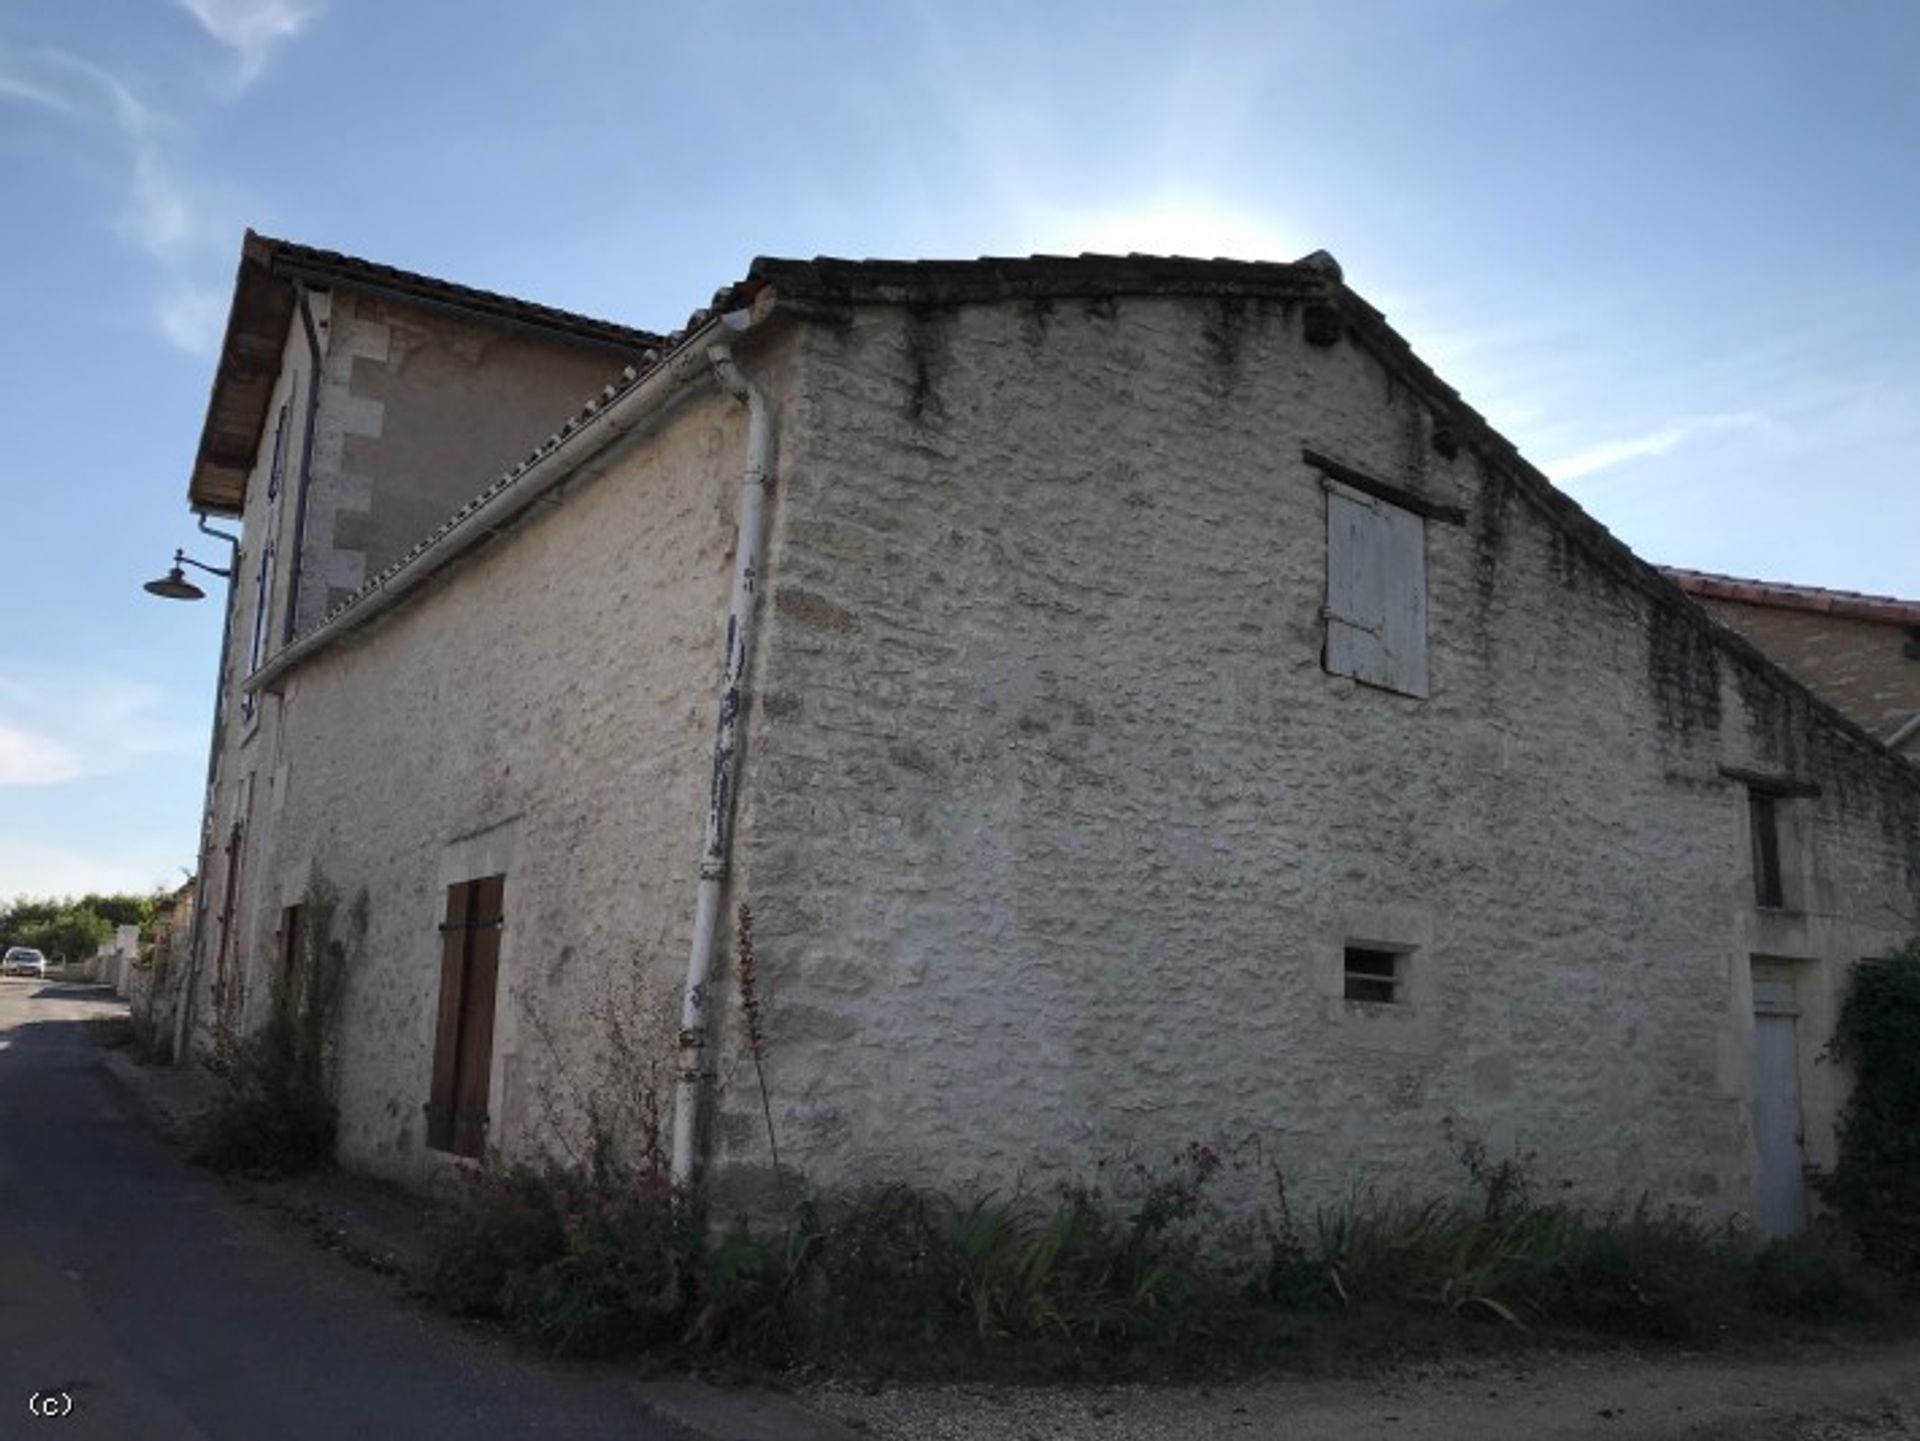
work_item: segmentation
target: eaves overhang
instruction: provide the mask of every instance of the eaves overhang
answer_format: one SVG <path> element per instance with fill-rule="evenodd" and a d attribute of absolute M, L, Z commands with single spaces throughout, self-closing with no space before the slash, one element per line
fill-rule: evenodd
<path fill-rule="evenodd" d="M 447 310 L 508 328 L 538 332 L 564 343 L 602 349 L 631 363 L 662 340 L 652 333 L 345 255 L 246 231 L 206 417 L 188 485 L 190 508 L 210 515 L 237 516 L 244 510 L 247 481 L 256 461 L 301 283 L 317 291 L 343 287 L 384 296 L 422 308 Z"/>
<path fill-rule="evenodd" d="M 266 413 L 279 373 L 287 331 L 294 308 L 294 288 L 272 277 L 270 248 L 263 238 L 247 231 L 212 391 L 187 494 L 192 509 L 212 515 L 237 516 L 243 511 L 247 480 L 254 466 Z"/>

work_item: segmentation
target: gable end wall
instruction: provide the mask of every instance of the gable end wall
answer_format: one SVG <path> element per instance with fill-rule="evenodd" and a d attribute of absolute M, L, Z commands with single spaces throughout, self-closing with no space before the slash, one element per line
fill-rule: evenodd
<path fill-rule="evenodd" d="M 1273 1162 L 1303 1205 L 1336 1200 L 1358 1183 L 1460 1179 L 1446 1127 L 1536 1158 L 1544 1182 L 1593 1205 L 1654 1196 L 1728 1214 L 1750 1205 L 1749 958 L 1780 954 L 1804 963 L 1810 1154 L 1830 1151 L 1835 1079 L 1810 1063 L 1846 965 L 1920 930 L 1916 794 L 1770 674 L 1718 646 L 1698 609 L 1635 584 L 1547 519 L 1497 465 L 1435 455 L 1409 389 L 1360 349 L 1306 345 L 1297 309 L 1278 301 L 1126 299 L 911 309 L 870 306 L 805 331 L 796 377 L 809 422 L 784 426 L 740 885 L 754 906 L 781 1158 L 818 1186 L 901 1180 L 957 1187 L 1097 1179 L 1101 1163 L 1205 1141 L 1246 1160 L 1260 1200 Z M 1326 494 L 1303 446 L 1466 510 L 1465 523 L 1427 522 L 1432 698 L 1415 701 L 1322 671 Z M 1791 813 L 1807 871 L 1803 913 L 1764 917 L 1752 905 L 1745 792 L 1722 765 L 1804 775 L 1822 794 Z M 1341 947 L 1353 938 L 1415 947 L 1409 1006 L 1374 1014 L 1340 999 Z M 723 1093 L 715 1156 L 743 1193 L 765 1176 L 766 1143 L 756 1101 L 745 1087 Z"/>

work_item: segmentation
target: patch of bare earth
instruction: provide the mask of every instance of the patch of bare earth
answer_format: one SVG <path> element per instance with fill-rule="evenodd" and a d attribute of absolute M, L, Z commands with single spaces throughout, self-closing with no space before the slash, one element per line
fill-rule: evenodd
<path fill-rule="evenodd" d="M 1920 1344 L 1882 1347 L 1784 1349 L 1758 1357 L 1685 1356 L 1650 1359 L 1629 1352 L 1415 1364 L 1366 1379 L 1289 1379 L 1194 1387 L 893 1386 L 871 1393 L 845 1385 L 823 1386 L 805 1397 L 811 1405 L 879 1441 L 1260 1441 L 1372 1441 L 1385 1436 L 1400 1441 L 1551 1441 L 1555 1438 L 1671 1438 L 1675 1441 L 1881 1441 L 1920 1437 Z"/>

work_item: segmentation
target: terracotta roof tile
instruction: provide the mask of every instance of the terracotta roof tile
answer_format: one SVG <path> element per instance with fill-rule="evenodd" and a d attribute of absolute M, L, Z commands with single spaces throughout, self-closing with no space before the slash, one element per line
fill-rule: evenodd
<path fill-rule="evenodd" d="M 1682 590 L 1695 597 L 1825 614 L 1906 626 L 1920 626 L 1920 601 L 1865 593 L 1758 580 L 1666 567 L 1661 572 Z"/>

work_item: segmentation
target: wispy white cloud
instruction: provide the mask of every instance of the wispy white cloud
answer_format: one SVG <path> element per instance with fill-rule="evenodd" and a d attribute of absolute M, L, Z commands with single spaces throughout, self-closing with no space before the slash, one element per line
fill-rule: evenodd
<path fill-rule="evenodd" d="M 160 259 L 182 258 L 192 247 L 197 233 L 196 215 L 182 184 L 156 151 L 144 147 L 135 155 L 133 187 L 128 206 L 115 225 L 122 237 Z"/>
<path fill-rule="evenodd" d="M 108 116 L 122 133 L 131 140 L 143 141 L 151 137 L 156 128 L 157 115 L 124 81 L 103 67 L 67 51 L 49 48 L 38 52 L 38 58 L 46 65 L 80 79 L 106 101 Z"/>
<path fill-rule="evenodd" d="M 75 107 L 67 98 L 52 89 L 9 74 L 0 74 L 0 98 L 36 106 L 69 115 L 75 113 Z"/>
<path fill-rule="evenodd" d="M 0 785 L 53 785 L 80 778 L 86 771 L 81 759 L 72 749 L 52 737 L 8 723 L 0 722 Z"/>
<path fill-rule="evenodd" d="M 154 300 L 154 314 L 163 335 L 178 348 L 192 355 L 211 356 L 217 352 L 223 333 L 228 304 L 227 293 L 217 288 L 177 278 L 163 287 Z"/>
<path fill-rule="evenodd" d="M 151 683 L 94 673 L 59 672 L 0 681 L 0 786 L 47 786 L 114 774 L 146 760 L 163 757 L 190 758 L 205 740 L 166 711 L 166 693 Z"/>
<path fill-rule="evenodd" d="M 226 291 L 213 280 L 230 261 L 232 243 L 253 209 L 244 197 L 192 176 L 178 161 L 180 126 L 115 72 L 71 51 L 47 48 L 24 55 L 0 56 L 0 102 L 10 98 L 59 114 L 71 124 L 110 127 L 129 159 L 130 179 L 125 205 L 112 222 L 117 235 L 156 262 L 150 309 L 158 332 L 171 344 L 195 356 L 207 356 L 218 346 Z M 296 30 L 299 22 L 282 13 L 289 7 L 213 4 L 191 6 L 209 29 L 246 54 Z"/>
<path fill-rule="evenodd" d="M 177 0 L 217 42 L 232 50 L 239 60 L 242 83 L 250 82 L 262 71 L 275 47 L 297 35 L 312 17 L 312 10 L 289 0 Z"/>
<path fill-rule="evenodd" d="M 1779 435 L 1784 428 L 1764 415 L 1748 412 L 1681 419 L 1641 434 L 1599 442 L 1545 464 L 1544 469 L 1557 480 L 1572 481 L 1640 459 L 1662 455 L 1701 435 L 1734 431 Z"/>

